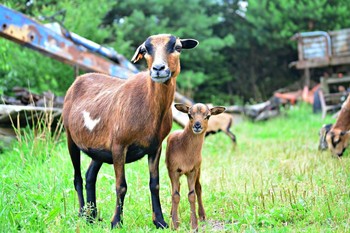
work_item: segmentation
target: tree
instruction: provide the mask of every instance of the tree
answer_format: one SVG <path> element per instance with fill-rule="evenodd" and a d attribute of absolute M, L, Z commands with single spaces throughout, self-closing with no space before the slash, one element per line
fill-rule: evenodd
<path fill-rule="evenodd" d="M 298 0 L 294 1 L 282 0 L 249 0 L 247 8 L 242 8 L 242 3 L 247 3 L 244 1 L 223 0 L 211 11 L 218 12 L 222 12 L 222 19 L 221 23 L 214 26 L 214 34 L 223 37 L 231 34 L 235 35 L 236 42 L 233 46 L 222 48 L 221 53 L 225 57 L 222 66 L 226 67 L 231 77 L 223 79 L 219 82 L 216 80 L 210 80 L 209 85 L 202 85 L 200 93 L 205 93 L 212 89 L 212 84 L 216 85 L 217 90 L 221 90 L 225 93 L 229 93 L 231 88 L 233 94 L 241 96 L 246 100 L 252 98 L 256 101 L 260 101 L 270 97 L 274 90 L 285 86 L 299 79 L 299 73 L 288 68 L 288 64 L 292 61 L 297 60 L 296 43 L 290 40 L 291 35 L 301 31 L 320 30 L 326 31 L 343 28 L 349 26 L 349 13 L 345 9 L 350 5 L 345 1 L 332 1 L 320 0 L 314 1 Z"/>
<path fill-rule="evenodd" d="M 11 94 L 11 89 L 15 86 L 21 86 L 29 88 L 33 91 L 39 93 L 43 91 L 51 90 L 58 95 L 64 95 L 69 86 L 74 80 L 75 75 L 73 67 L 52 59 L 30 49 L 28 49 L 7 40 L 0 38 L 2 48 L 0 51 L 0 62 L 7 65 L 0 66 L 1 82 L 0 94 Z M 107 30 L 99 27 L 102 18 L 109 8 L 109 4 L 102 4 L 97 0 L 93 0 L 88 2 L 81 0 L 68 1 L 68 0 L 59 1 L 51 0 L 34 1 L 32 5 L 27 5 L 23 2 L 13 1 L 5 1 L 5 6 L 22 12 L 36 19 L 42 23 L 47 23 L 52 22 L 46 17 L 64 9 L 66 13 L 63 24 L 69 30 L 98 43 L 103 43 L 109 34 Z M 63 17 L 57 16 L 58 21 Z M 82 11 L 84 15 L 82 18 Z"/>
<path fill-rule="evenodd" d="M 200 84 L 204 84 L 208 80 L 216 77 L 211 71 L 214 67 L 210 65 L 213 60 L 220 59 L 221 55 L 218 51 L 227 45 L 232 45 L 235 39 L 231 34 L 221 38 L 213 34 L 212 26 L 220 22 L 220 13 L 209 14 L 209 9 L 215 6 L 214 2 L 202 0 L 180 0 L 175 2 L 168 0 L 151 0 L 146 2 L 135 0 L 129 1 L 117 2 L 113 8 L 107 13 L 103 20 L 102 25 L 106 27 L 113 28 L 110 38 L 116 41 L 121 41 L 125 40 L 130 47 L 125 53 L 126 57 L 131 57 L 133 52 L 149 35 L 161 33 L 169 33 L 184 38 L 193 38 L 199 40 L 200 43 L 198 47 L 190 53 L 183 53 L 181 58 L 182 62 L 182 71 L 178 80 L 178 86 L 181 92 L 186 94 L 187 96 L 192 97 Z"/>

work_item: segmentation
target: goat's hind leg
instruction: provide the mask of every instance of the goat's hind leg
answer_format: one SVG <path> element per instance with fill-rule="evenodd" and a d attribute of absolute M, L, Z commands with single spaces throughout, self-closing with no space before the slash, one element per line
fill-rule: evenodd
<path fill-rule="evenodd" d="M 69 131 L 67 131 L 67 138 L 68 148 L 71 159 L 74 169 L 74 186 L 78 196 L 79 206 L 79 216 L 83 216 L 84 205 L 85 205 L 83 193 L 83 182 L 81 174 L 81 161 L 80 150 L 70 137 Z"/>
<path fill-rule="evenodd" d="M 87 207 L 86 212 L 87 220 L 91 223 L 93 222 L 97 215 L 96 194 L 96 181 L 98 173 L 103 163 L 99 161 L 93 160 L 92 160 L 86 173 L 86 185 L 87 203 Z"/>
<path fill-rule="evenodd" d="M 234 145 L 238 144 L 237 143 L 237 140 L 235 135 L 228 129 L 227 132 L 225 132 L 231 139 Z"/>

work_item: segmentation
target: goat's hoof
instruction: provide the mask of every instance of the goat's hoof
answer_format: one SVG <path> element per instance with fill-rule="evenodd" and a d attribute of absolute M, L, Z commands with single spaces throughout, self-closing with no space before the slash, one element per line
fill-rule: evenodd
<path fill-rule="evenodd" d="M 163 220 L 159 221 L 155 220 L 157 221 L 153 221 L 153 222 L 158 230 L 158 228 L 164 229 L 169 227 L 167 223 Z"/>
<path fill-rule="evenodd" d="M 115 223 L 111 222 L 111 229 L 120 228 L 122 228 L 123 223 L 121 222 L 123 221 L 119 221 Z"/>

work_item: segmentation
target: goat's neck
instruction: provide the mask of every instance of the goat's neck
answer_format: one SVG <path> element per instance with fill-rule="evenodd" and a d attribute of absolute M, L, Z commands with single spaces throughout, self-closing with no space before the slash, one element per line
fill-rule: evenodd
<path fill-rule="evenodd" d="M 149 99 L 154 100 L 150 103 L 152 103 L 154 108 L 160 108 L 165 111 L 166 110 L 171 109 L 171 105 L 174 99 L 176 87 L 176 77 L 172 77 L 171 79 L 167 81 L 168 82 L 164 84 L 156 83 L 149 78 L 147 79 L 148 81 L 147 88 L 148 86 L 148 95 Z"/>
<path fill-rule="evenodd" d="M 205 132 L 204 132 L 200 134 L 194 134 L 192 130 L 192 127 L 188 124 L 187 124 L 183 131 L 182 135 L 182 139 L 186 142 L 185 144 L 189 146 L 192 150 L 197 150 L 201 151 L 202 146 L 204 142 Z"/>

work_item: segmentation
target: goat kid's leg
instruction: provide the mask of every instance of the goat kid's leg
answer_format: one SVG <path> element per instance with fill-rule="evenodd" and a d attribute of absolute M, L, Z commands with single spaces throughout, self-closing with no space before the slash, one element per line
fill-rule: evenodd
<path fill-rule="evenodd" d="M 197 197 L 198 205 L 198 212 L 200 222 L 205 220 L 205 212 L 202 200 L 202 188 L 200 182 L 200 170 L 199 168 L 198 174 L 196 179 L 195 188 L 196 193 Z"/>
<path fill-rule="evenodd" d="M 73 141 L 70 136 L 69 131 L 67 131 L 67 138 L 68 148 L 71 159 L 74 169 L 74 186 L 78 196 L 79 206 L 79 216 L 83 216 L 84 205 L 85 205 L 83 193 L 83 182 L 81 174 L 81 161 L 80 150 Z"/>
<path fill-rule="evenodd" d="M 169 176 L 171 181 L 172 189 L 172 205 L 171 209 L 172 227 L 175 229 L 177 229 L 179 225 L 178 212 L 178 208 L 180 200 L 180 184 L 179 180 L 180 178 L 180 174 L 176 172 L 170 171 L 169 172 Z"/>
<path fill-rule="evenodd" d="M 86 173 L 86 184 L 87 204 L 87 210 L 86 214 L 87 216 L 87 220 L 92 223 L 96 217 L 97 215 L 96 194 L 96 181 L 98 173 L 103 163 L 99 161 L 92 160 Z"/>
<path fill-rule="evenodd" d="M 152 213 L 153 222 L 156 226 L 158 228 L 168 228 L 168 225 L 164 220 L 159 197 L 159 163 L 161 152 L 161 147 L 159 147 L 156 151 L 156 153 L 150 154 L 149 153 L 148 160 L 149 169 L 150 177 L 149 188 L 150 188 L 152 204 L 152 208 L 153 214 Z"/>
<path fill-rule="evenodd" d="M 122 227 L 123 221 L 122 217 L 123 213 L 123 204 L 127 189 L 126 185 L 125 176 L 125 165 L 126 147 L 119 145 L 114 145 L 112 148 L 112 153 L 114 170 L 116 179 L 116 206 L 114 215 L 111 222 L 111 227 L 114 228 L 118 227 Z"/>
<path fill-rule="evenodd" d="M 190 216 L 192 229 L 196 230 L 198 227 L 198 222 L 196 212 L 195 203 L 196 199 L 195 188 L 197 173 L 197 171 L 195 170 L 187 174 L 188 188 L 189 188 L 188 199 L 190 204 L 190 208 L 191 214 Z"/>
<path fill-rule="evenodd" d="M 226 132 L 225 130 L 225 134 L 228 135 L 234 144 L 235 146 L 237 143 L 236 137 L 228 128 Z"/>

